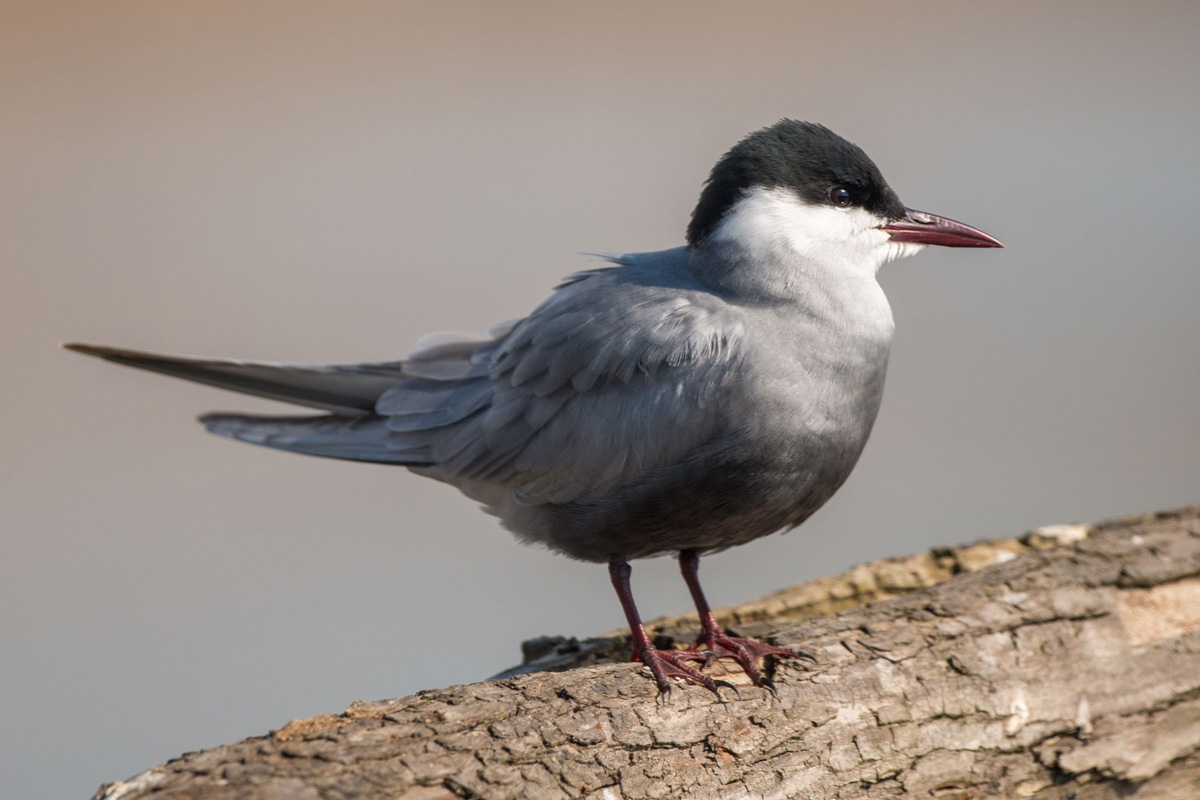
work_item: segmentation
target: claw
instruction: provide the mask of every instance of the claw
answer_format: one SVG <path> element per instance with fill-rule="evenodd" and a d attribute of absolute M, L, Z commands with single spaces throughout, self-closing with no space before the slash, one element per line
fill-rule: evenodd
<path fill-rule="evenodd" d="M 723 680 L 714 680 L 713 683 L 720 688 L 727 688 L 731 690 L 739 700 L 741 699 L 739 690 L 732 684 Z M 719 692 L 717 697 L 720 697 Z"/>
<path fill-rule="evenodd" d="M 720 697 L 719 690 L 719 683 L 689 666 L 686 662 L 706 660 L 705 654 L 695 651 L 663 650 L 646 647 L 636 657 L 652 671 L 661 698 L 669 699 L 672 687 L 671 679 L 683 680 L 702 686 Z"/>
<path fill-rule="evenodd" d="M 801 651 L 796 651 L 743 638 L 729 636 L 719 629 L 705 638 L 709 649 L 704 651 L 706 667 L 710 665 L 714 657 L 719 658 L 731 658 L 737 661 L 754 684 L 766 689 L 778 699 L 779 693 L 773 681 L 762 673 L 758 665 L 759 659 L 765 656 L 805 659 L 816 663 L 816 658 L 811 654 Z"/>

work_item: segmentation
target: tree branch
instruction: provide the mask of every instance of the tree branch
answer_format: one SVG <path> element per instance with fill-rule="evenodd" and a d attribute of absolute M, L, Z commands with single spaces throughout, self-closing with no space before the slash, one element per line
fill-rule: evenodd
<path fill-rule="evenodd" d="M 620 632 L 582 642 L 552 639 L 527 643 L 528 664 L 489 681 L 373 703 L 356 702 L 342 714 L 294 721 L 279 731 L 174 759 L 124 782 L 102 786 L 97 799 L 247 798 L 452 800 L 456 798 L 746 798 L 1029 797 L 1041 799 L 1200 798 L 1200 506 L 1089 525 L 1049 526 L 1022 537 L 869 564 L 725 611 L 722 619 L 744 633 L 816 653 L 818 664 L 774 664 L 778 700 L 732 673 L 720 676 L 742 687 L 740 697 L 721 702 L 699 687 L 678 687 L 668 705 L 657 701 L 655 687 L 628 658 L 628 637 Z M 695 615 L 658 621 L 657 632 L 686 642 L 694 633 Z"/>

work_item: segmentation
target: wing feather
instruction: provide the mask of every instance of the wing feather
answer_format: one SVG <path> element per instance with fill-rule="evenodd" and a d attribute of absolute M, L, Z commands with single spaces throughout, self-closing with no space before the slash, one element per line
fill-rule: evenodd
<path fill-rule="evenodd" d="M 419 389 L 404 382 L 382 398 L 376 412 L 389 414 L 389 447 L 427 451 L 444 479 L 454 483 L 486 481 L 506 487 L 517 504 L 566 503 L 677 460 L 713 437 L 727 420 L 719 389 L 736 370 L 742 333 L 740 318 L 707 291 L 663 291 L 659 286 L 626 282 L 619 269 L 601 271 L 565 285 L 532 315 L 512 328 L 503 339 L 489 343 L 481 360 L 482 347 L 438 355 L 491 365 L 489 377 L 446 380 L 457 388 L 444 396 L 446 406 L 405 417 L 406 395 Z M 445 375 L 466 374 L 450 369 Z"/>

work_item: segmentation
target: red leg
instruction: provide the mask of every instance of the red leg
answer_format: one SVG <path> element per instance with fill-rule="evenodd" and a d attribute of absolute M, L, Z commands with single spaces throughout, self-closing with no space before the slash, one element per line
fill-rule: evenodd
<path fill-rule="evenodd" d="M 619 598 L 632 633 L 634 658 L 641 661 L 650 668 L 661 696 L 669 697 L 671 689 L 670 678 L 682 679 L 705 687 L 719 696 L 719 688 L 723 686 L 733 689 L 732 685 L 724 681 L 714 680 L 693 669 L 686 662 L 706 662 L 707 654 L 695 651 L 659 650 L 654 647 L 641 621 L 633 599 L 630 581 L 632 570 L 628 562 L 618 556 L 612 556 L 609 563 L 610 577 Z"/>
<path fill-rule="evenodd" d="M 755 684 L 775 692 L 774 683 L 762 673 L 758 666 L 758 659 L 767 655 L 794 658 L 804 658 L 815 661 L 811 654 L 778 647 L 748 639 L 728 636 L 717 622 L 703 593 L 698 577 L 699 553 L 695 550 L 680 551 L 680 566 L 682 574 L 692 596 L 700 618 L 701 633 L 693 647 L 705 645 L 711 654 L 706 665 L 714 658 L 734 658 Z"/>

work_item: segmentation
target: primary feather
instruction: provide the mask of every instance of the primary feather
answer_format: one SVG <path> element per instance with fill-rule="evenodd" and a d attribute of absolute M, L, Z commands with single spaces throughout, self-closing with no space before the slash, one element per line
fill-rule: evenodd
<path fill-rule="evenodd" d="M 68 342 L 65 348 L 113 362 L 256 396 L 347 414 L 369 414 L 380 394 L 402 376 L 401 362 L 371 363 L 351 365 L 300 365 L 228 359 L 201 358 Z"/>

